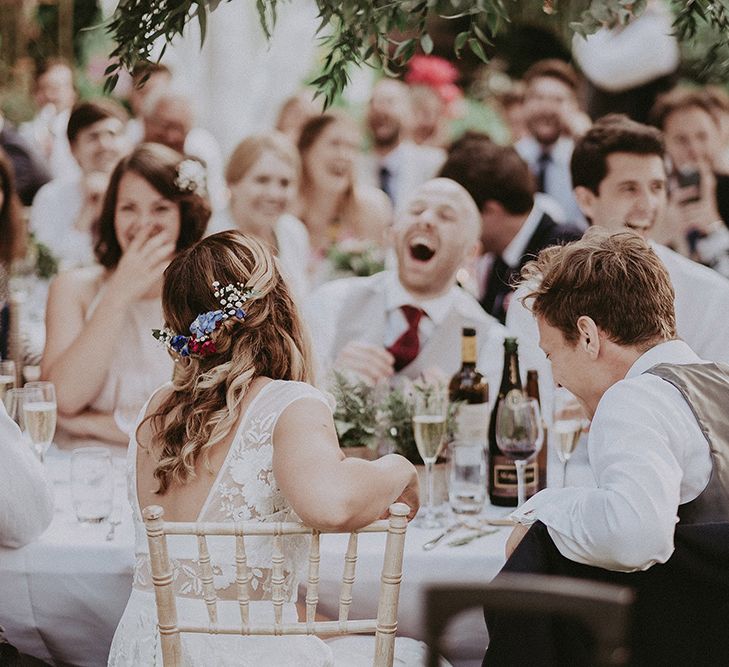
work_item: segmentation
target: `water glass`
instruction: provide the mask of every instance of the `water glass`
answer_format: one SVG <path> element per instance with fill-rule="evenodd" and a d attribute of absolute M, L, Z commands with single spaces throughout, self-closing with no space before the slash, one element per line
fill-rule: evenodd
<path fill-rule="evenodd" d="M 114 485 L 112 459 L 108 448 L 100 447 L 87 447 L 73 450 L 71 460 L 71 490 L 72 502 L 78 521 L 82 523 L 98 523 L 108 518 L 112 510 Z"/>
<path fill-rule="evenodd" d="M 482 510 L 485 502 L 487 471 L 486 455 L 481 444 L 467 441 L 453 441 L 450 446 L 451 455 L 448 465 L 448 491 L 450 507 L 455 514 L 477 514 Z"/>

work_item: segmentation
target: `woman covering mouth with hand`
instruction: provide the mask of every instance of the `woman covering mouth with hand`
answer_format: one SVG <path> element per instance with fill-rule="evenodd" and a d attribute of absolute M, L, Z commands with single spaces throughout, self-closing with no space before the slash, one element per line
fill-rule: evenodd
<path fill-rule="evenodd" d="M 139 403 L 139 408 L 153 388 L 171 378 L 172 362 L 159 352 L 149 332 L 161 318 L 160 298 L 163 272 L 175 255 L 202 238 L 210 215 L 203 165 L 159 144 L 142 144 L 118 163 L 111 177 L 100 216 L 94 227 L 95 251 L 98 264 L 60 274 L 51 285 L 46 316 L 47 334 L 41 369 L 43 379 L 53 382 L 56 387 L 60 427 L 70 436 L 123 444 L 128 443 L 128 435 L 118 427 L 113 415 L 119 404 Z"/>

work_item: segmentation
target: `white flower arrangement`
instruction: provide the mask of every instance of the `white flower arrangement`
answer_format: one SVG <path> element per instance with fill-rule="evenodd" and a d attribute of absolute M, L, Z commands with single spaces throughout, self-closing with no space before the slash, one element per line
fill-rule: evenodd
<path fill-rule="evenodd" d="M 204 198 L 207 194 L 207 179 L 206 170 L 202 163 L 193 159 L 185 159 L 177 166 L 177 176 L 175 184 L 181 192 L 191 192 Z"/>

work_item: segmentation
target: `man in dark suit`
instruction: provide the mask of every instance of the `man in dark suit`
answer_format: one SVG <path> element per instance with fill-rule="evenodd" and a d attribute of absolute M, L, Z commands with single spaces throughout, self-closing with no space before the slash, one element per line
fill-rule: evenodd
<path fill-rule="evenodd" d="M 5 151 L 13 166 L 16 183 L 16 188 L 23 205 L 30 206 L 37 191 L 52 178 L 50 173 L 33 148 L 0 113 L 0 148 Z"/>
<path fill-rule="evenodd" d="M 480 302 L 485 310 L 503 323 L 513 290 L 512 283 L 528 260 L 532 259 L 545 247 L 580 239 L 583 231 L 574 226 L 555 222 L 535 201 L 535 183 L 527 165 L 513 148 L 496 145 L 485 134 L 469 133 L 453 144 L 440 175 L 458 182 L 471 194 L 481 213 L 481 243 L 483 254 L 480 260 L 477 278 Z"/>

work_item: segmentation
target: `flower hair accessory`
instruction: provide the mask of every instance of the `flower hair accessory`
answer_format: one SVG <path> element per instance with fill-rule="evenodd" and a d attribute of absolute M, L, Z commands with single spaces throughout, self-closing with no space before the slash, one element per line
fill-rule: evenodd
<path fill-rule="evenodd" d="M 243 304 L 257 294 L 252 288 L 243 286 L 240 282 L 221 287 L 218 281 L 212 283 L 214 290 L 214 295 L 219 301 L 221 309 L 206 312 L 198 315 L 189 327 L 190 336 L 173 332 L 167 328 L 153 330 L 152 335 L 171 350 L 182 357 L 194 355 L 204 358 L 217 352 L 215 343 L 210 337 L 226 319 L 234 318 L 240 321 L 244 321 L 246 314 Z"/>
<path fill-rule="evenodd" d="M 207 188 L 206 183 L 207 179 L 205 167 L 199 161 L 191 159 L 185 159 L 177 166 L 177 176 L 174 183 L 181 192 L 190 192 L 202 197 L 206 196 L 207 192 Z"/>

